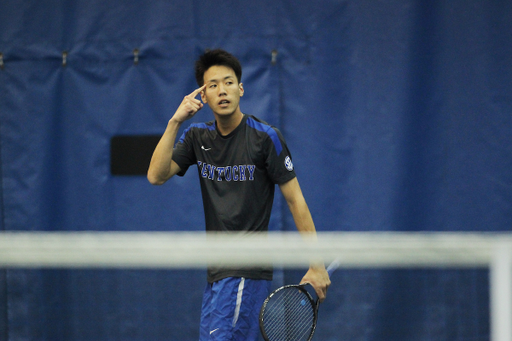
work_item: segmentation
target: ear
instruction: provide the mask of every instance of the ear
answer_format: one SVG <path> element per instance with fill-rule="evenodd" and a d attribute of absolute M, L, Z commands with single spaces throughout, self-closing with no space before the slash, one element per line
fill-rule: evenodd
<path fill-rule="evenodd" d="M 241 97 L 242 97 L 244 93 L 243 84 L 244 83 L 239 83 L 240 98 Z"/>
<path fill-rule="evenodd" d="M 205 91 L 207 90 L 204 90 L 200 92 L 201 99 L 203 103 L 207 103 L 207 98 L 205 94 Z"/>

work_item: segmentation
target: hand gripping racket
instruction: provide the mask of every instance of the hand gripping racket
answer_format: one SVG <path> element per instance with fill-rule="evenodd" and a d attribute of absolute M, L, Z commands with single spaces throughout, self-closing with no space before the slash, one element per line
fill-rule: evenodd
<path fill-rule="evenodd" d="M 307 283 L 300 285 L 288 285 L 280 287 L 271 293 L 264 302 L 260 312 L 259 319 L 260 329 L 265 341 L 311 341 L 316 328 L 319 304 L 319 299 L 314 300 L 312 296 L 306 289 Z M 330 277 L 340 263 L 337 260 L 328 265 L 327 271 Z"/>

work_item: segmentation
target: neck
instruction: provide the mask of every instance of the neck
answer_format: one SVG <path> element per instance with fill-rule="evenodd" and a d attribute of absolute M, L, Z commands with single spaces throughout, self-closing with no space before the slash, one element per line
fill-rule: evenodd
<path fill-rule="evenodd" d="M 216 120 L 217 128 L 221 134 L 221 135 L 225 136 L 229 134 L 236 129 L 241 122 L 243 118 L 243 113 L 239 110 L 236 111 L 236 112 L 231 115 L 226 116 L 220 115 L 215 115 Z"/>

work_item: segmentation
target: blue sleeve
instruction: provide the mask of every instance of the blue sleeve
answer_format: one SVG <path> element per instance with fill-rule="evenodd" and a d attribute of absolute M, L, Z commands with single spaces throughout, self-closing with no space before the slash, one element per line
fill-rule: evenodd
<path fill-rule="evenodd" d="M 266 144 L 266 150 L 267 154 L 266 163 L 267 172 L 272 181 L 277 184 L 282 184 L 296 177 L 291 155 L 283 136 L 277 128 L 272 127 L 267 131 L 269 138 Z"/>
<path fill-rule="evenodd" d="M 196 164 L 197 160 L 195 152 L 193 146 L 193 137 L 194 133 L 191 126 L 185 130 L 180 138 L 176 144 L 173 151 L 172 160 L 176 162 L 180 168 L 180 172 L 176 175 L 183 176 L 191 165 Z"/>

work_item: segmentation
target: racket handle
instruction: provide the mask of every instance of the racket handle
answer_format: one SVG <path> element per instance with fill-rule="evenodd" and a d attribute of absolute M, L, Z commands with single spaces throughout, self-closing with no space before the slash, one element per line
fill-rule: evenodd
<path fill-rule="evenodd" d="M 327 270 L 329 277 L 331 277 L 331 276 L 334 272 L 339 266 L 340 264 L 339 259 L 335 259 L 334 261 L 330 263 L 326 270 Z"/>

